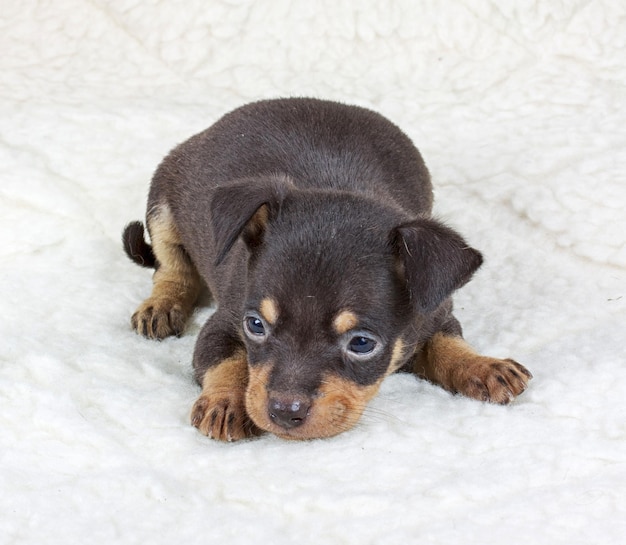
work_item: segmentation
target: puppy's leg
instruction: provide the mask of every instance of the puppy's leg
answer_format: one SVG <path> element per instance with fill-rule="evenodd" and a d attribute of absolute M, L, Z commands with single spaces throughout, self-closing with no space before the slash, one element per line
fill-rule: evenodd
<path fill-rule="evenodd" d="M 417 355 L 414 369 L 417 375 L 439 385 L 452 392 L 461 394 L 476 399 L 501 404 L 507 404 L 524 391 L 532 375 L 525 367 L 510 359 L 497 359 L 480 355 L 458 335 L 450 335 L 439 332 L 434 335 Z"/>
<path fill-rule="evenodd" d="M 166 205 L 162 205 L 149 214 L 148 225 L 152 243 L 152 249 L 157 261 L 157 267 L 153 277 L 153 288 L 150 297 L 141 304 L 131 318 L 132 327 L 139 333 L 149 338 L 162 339 L 168 336 L 181 334 L 198 298 L 201 288 L 201 280 L 196 270 L 182 244 L 170 211 Z"/>
<path fill-rule="evenodd" d="M 247 414 L 245 403 L 245 393 L 249 378 L 246 352 L 243 345 L 233 332 L 234 328 L 229 322 L 225 311 L 218 310 L 205 325 L 199 335 L 194 352 L 193 365 L 196 379 L 202 386 L 202 391 L 191 412 L 191 423 L 210 438 L 227 441 L 239 440 L 260 433 Z"/>

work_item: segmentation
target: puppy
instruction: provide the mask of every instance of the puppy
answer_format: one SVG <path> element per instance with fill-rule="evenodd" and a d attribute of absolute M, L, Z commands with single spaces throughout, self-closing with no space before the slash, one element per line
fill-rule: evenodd
<path fill-rule="evenodd" d="M 210 438 L 232 441 L 267 431 L 289 440 L 329 437 L 352 428 L 386 376 L 403 368 L 448 390 L 483 401 L 506 404 L 524 391 L 531 375 L 520 363 L 480 356 L 462 338 L 461 326 L 452 313 L 451 294 L 470 280 L 483 258 L 456 232 L 431 218 L 432 194 L 430 176 L 420 154 L 406 135 L 386 118 L 366 109 L 317 99 L 299 98 L 262 101 L 242 106 L 169 152 L 154 174 L 148 198 L 147 223 L 151 244 L 145 243 L 142 223 L 129 223 L 123 235 L 125 251 L 136 263 L 155 268 L 152 295 L 132 314 L 132 328 L 153 340 L 181 334 L 204 286 L 208 288 L 218 307 L 199 333 L 193 356 L 193 370 L 202 391 L 191 412 L 191 423 Z"/>

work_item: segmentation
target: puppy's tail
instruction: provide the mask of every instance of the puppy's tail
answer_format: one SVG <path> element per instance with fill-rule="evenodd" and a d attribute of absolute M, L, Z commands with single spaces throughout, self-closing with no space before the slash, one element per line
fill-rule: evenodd
<path fill-rule="evenodd" d="M 143 223 L 138 221 L 127 224 L 123 232 L 122 239 L 125 252 L 132 261 L 141 266 L 149 268 L 157 268 L 158 264 L 151 245 L 146 242 L 144 236 L 144 227 Z"/>

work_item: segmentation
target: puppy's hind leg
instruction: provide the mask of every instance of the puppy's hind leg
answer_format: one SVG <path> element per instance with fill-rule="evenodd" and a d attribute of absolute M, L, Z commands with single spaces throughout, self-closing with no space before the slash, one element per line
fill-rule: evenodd
<path fill-rule="evenodd" d="M 186 323 L 193 310 L 201 290 L 202 282 L 196 269 L 184 248 L 171 213 L 167 205 L 160 205 L 149 213 L 147 221 L 152 243 L 152 251 L 156 260 L 152 294 L 138 308 L 131 318 L 131 325 L 138 333 L 152 339 L 162 339 L 170 335 L 180 335 L 183 331 Z"/>

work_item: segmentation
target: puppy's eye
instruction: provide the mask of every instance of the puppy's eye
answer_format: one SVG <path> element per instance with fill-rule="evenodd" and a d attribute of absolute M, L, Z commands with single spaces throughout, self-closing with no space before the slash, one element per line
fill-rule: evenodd
<path fill-rule="evenodd" d="M 250 316 L 246 316 L 244 320 L 244 329 L 248 336 L 256 340 L 262 340 L 266 335 L 266 328 L 263 320 L 256 316 L 252 315 Z"/>
<path fill-rule="evenodd" d="M 367 355 L 373 353 L 377 346 L 377 341 L 369 337 L 358 335 L 351 338 L 348 343 L 347 347 L 350 352 L 356 355 Z"/>

